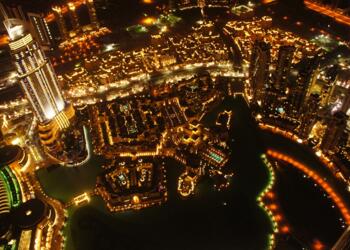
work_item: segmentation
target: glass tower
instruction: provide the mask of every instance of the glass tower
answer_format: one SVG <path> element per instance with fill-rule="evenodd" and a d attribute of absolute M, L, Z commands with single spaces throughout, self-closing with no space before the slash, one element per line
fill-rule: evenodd
<path fill-rule="evenodd" d="M 44 54 L 42 50 L 20 20 L 14 19 L 5 19 L 4 24 L 8 32 L 10 39 L 9 44 L 13 58 L 14 63 L 17 69 L 21 86 L 26 96 L 32 107 L 34 113 L 39 121 L 38 128 L 40 140 L 47 154 L 55 160 L 61 163 L 74 163 L 82 161 L 85 157 L 86 152 L 83 131 L 75 126 L 77 119 L 73 106 L 65 102 L 58 84 L 58 80 L 51 64 Z"/>
<path fill-rule="evenodd" d="M 65 108 L 65 103 L 58 85 L 58 82 L 56 76 L 50 63 L 37 43 L 33 39 L 32 35 L 28 32 L 26 30 L 22 22 L 16 19 L 6 19 L 4 23 L 10 38 L 10 44 L 9 44 L 17 70 L 22 88 L 34 111 L 40 123 L 46 123 L 50 121 L 60 114 Z"/>

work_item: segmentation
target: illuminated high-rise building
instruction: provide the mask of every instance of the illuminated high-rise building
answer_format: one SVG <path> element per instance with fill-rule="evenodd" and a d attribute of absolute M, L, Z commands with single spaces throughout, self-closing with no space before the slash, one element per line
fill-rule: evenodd
<path fill-rule="evenodd" d="M 14 4 L 11 4 L 11 7 L 4 5 L 0 4 L 0 8 L 3 16 L 5 16 L 9 18 L 13 18 L 21 20 L 24 24 L 30 31 L 34 38 L 40 45 L 44 47 L 44 49 L 48 49 L 51 47 L 53 39 L 52 35 L 43 13 L 37 12 L 29 12 L 23 11 L 22 6 Z"/>
<path fill-rule="evenodd" d="M 311 94 L 307 101 L 303 106 L 301 110 L 302 112 L 300 119 L 300 125 L 298 129 L 299 131 L 299 135 L 304 138 L 307 138 L 309 135 L 313 126 L 316 122 L 318 118 L 318 114 L 320 107 L 320 99 L 319 95 L 315 94 Z"/>
<path fill-rule="evenodd" d="M 269 84 L 269 68 L 271 59 L 270 50 L 270 45 L 263 41 L 258 40 L 254 44 L 251 57 L 249 72 L 250 81 L 251 83 L 251 87 L 253 91 L 253 96 L 256 101 L 262 100 L 266 88 Z"/>
<path fill-rule="evenodd" d="M 259 99 L 258 99 L 261 103 L 263 113 L 274 113 L 279 108 L 280 102 L 279 98 L 279 94 L 275 89 L 271 87 L 261 89 L 257 94 Z"/>
<path fill-rule="evenodd" d="M 308 99 L 312 93 L 311 88 L 312 82 L 317 74 L 316 70 L 318 66 L 318 57 L 316 56 L 311 58 L 305 57 L 298 67 L 298 74 L 295 82 L 293 81 L 283 85 L 288 87 L 287 100 L 288 100 L 286 109 L 288 113 L 291 117 L 298 118 L 304 111 L 303 109 L 308 101 Z M 313 99 L 317 98 L 314 95 Z"/>
<path fill-rule="evenodd" d="M 36 35 L 36 39 L 40 44 L 42 46 L 46 46 L 47 48 L 51 47 L 53 39 L 51 32 L 47 23 L 43 15 L 42 14 L 32 13 L 27 13 L 28 17 L 30 23 L 32 28 Z"/>
<path fill-rule="evenodd" d="M 69 104 L 66 103 L 61 93 L 55 73 L 50 63 L 39 46 L 20 20 L 16 19 L 5 19 L 4 24 L 8 32 L 10 39 L 9 44 L 22 88 L 27 98 L 30 103 L 34 113 L 39 122 L 39 134 L 41 142 L 44 145 L 47 152 L 56 159 L 63 161 L 70 161 L 67 157 L 69 153 L 65 152 L 65 147 L 64 142 L 60 140 L 62 135 L 69 128 L 75 114 L 74 108 Z"/>
<path fill-rule="evenodd" d="M 71 18 L 73 29 L 73 30 L 77 30 L 79 27 L 79 20 L 76 12 L 76 8 L 74 3 L 70 2 L 68 4 L 69 13 Z"/>
<path fill-rule="evenodd" d="M 7 8 L 7 13 L 12 17 L 17 18 L 15 19 L 25 20 L 26 17 L 25 16 L 22 6 L 18 6 L 14 5 L 15 6 L 9 6 L 5 7 Z"/>
<path fill-rule="evenodd" d="M 65 109 L 65 105 L 64 100 L 59 89 L 56 77 L 51 65 L 35 41 L 30 33 L 26 32 L 25 28 L 20 20 L 14 19 L 8 19 L 4 22 L 10 37 L 10 48 L 14 58 L 17 71 L 21 80 L 21 84 L 24 91 L 33 108 L 36 115 L 40 122 L 44 123 L 52 119 Z"/>
<path fill-rule="evenodd" d="M 321 145 L 321 148 L 326 151 L 331 152 L 336 152 L 340 142 L 343 138 L 345 131 L 347 123 L 348 118 L 346 114 L 342 112 L 338 112 L 334 114 L 330 114 L 326 119 L 327 128 L 323 137 Z"/>
<path fill-rule="evenodd" d="M 307 90 L 306 97 L 305 101 L 312 92 L 313 87 L 315 84 L 317 79 L 319 62 L 320 62 L 320 56 L 316 55 L 312 57 L 306 57 L 300 62 L 301 66 L 299 67 L 296 82 L 298 85 L 303 86 L 308 89 Z M 320 97 L 322 100 L 322 95 L 320 92 Z"/>
<path fill-rule="evenodd" d="M 99 27 L 99 23 L 97 18 L 96 11 L 94 4 L 94 0 L 86 0 L 86 4 L 88 8 L 89 15 L 91 24 L 96 25 L 94 26 Z"/>
<path fill-rule="evenodd" d="M 53 12 L 54 12 L 55 18 L 57 21 L 59 31 L 62 38 L 63 39 L 67 39 L 68 37 L 68 33 L 65 21 L 63 15 L 61 7 L 57 6 L 52 8 Z"/>
<path fill-rule="evenodd" d="M 294 46 L 284 45 L 286 46 L 281 46 L 279 49 L 278 59 L 276 64 L 276 68 L 273 77 L 273 82 L 274 86 L 282 92 L 285 92 L 287 83 L 287 78 L 289 74 L 291 69 L 292 61 L 295 49 L 295 47 Z"/>
<path fill-rule="evenodd" d="M 328 101 L 333 107 L 334 111 L 341 111 L 345 113 L 349 112 L 350 106 L 350 78 L 347 73 L 346 71 L 340 71 L 337 75 L 331 90 L 329 96 L 330 97 Z"/>

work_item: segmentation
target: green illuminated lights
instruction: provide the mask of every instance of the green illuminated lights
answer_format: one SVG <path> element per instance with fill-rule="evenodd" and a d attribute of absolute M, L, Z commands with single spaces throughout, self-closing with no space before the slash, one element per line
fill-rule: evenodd
<path fill-rule="evenodd" d="M 278 225 L 278 224 L 273 215 L 272 211 L 270 211 L 268 207 L 264 204 L 263 199 L 266 195 L 268 193 L 271 191 L 275 182 L 275 175 L 272 167 L 265 154 L 261 154 L 261 158 L 264 164 L 267 168 L 269 172 L 269 179 L 267 185 L 262 192 L 258 195 L 257 200 L 258 204 L 265 212 L 268 216 L 271 223 L 273 229 L 273 233 L 269 235 L 267 248 L 269 249 L 273 249 L 275 245 L 275 234 L 279 232 Z"/>

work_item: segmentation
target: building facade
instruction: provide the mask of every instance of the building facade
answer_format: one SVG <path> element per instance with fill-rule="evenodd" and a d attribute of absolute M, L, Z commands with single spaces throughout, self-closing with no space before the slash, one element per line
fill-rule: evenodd
<path fill-rule="evenodd" d="M 345 131 L 346 127 L 346 123 L 348 118 L 345 113 L 341 112 L 338 112 L 333 115 L 328 115 L 330 116 L 326 118 L 326 122 L 327 126 L 325 133 L 322 140 L 321 147 L 324 151 L 336 152 L 339 148 L 338 147 L 340 146 L 340 142 L 343 138 Z"/>
<path fill-rule="evenodd" d="M 73 155 L 65 151 L 65 146 L 61 136 L 68 130 L 75 116 L 75 112 L 73 106 L 66 103 L 63 97 L 57 81 L 56 75 L 51 64 L 44 54 L 42 50 L 20 20 L 16 19 L 6 19 L 4 23 L 10 38 L 10 47 L 14 63 L 18 73 L 21 86 L 27 98 L 30 103 L 34 113 L 39 122 L 39 134 L 41 142 L 44 146 L 49 155 L 62 162 L 71 161 L 69 156 Z"/>
<path fill-rule="evenodd" d="M 250 63 L 249 74 L 251 85 L 253 92 L 253 98 L 257 101 L 261 101 L 263 97 L 265 89 L 269 84 L 269 68 L 271 60 L 270 49 L 270 45 L 263 41 L 257 40 L 254 44 Z"/>
<path fill-rule="evenodd" d="M 28 12 L 27 15 L 32 28 L 35 35 L 36 40 L 38 41 L 40 45 L 49 48 L 53 45 L 53 38 L 51 32 L 47 23 L 43 15 L 43 14 Z"/>
<path fill-rule="evenodd" d="M 273 82 L 274 86 L 282 92 L 284 93 L 286 89 L 287 85 L 287 78 L 291 70 L 292 65 L 292 61 L 295 49 L 295 46 L 285 45 L 284 46 L 280 46 L 279 50 L 278 59 L 276 64 L 276 68 L 273 77 Z"/>

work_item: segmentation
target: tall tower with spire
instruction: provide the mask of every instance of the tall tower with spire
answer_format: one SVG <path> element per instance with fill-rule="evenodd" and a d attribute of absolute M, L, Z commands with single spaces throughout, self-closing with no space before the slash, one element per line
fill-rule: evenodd
<path fill-rule="evenodd" d="M 8 32 L 10 40 L 9 45 L 18 74 L 21 86 L 30 104 L 35 115 L 39 122 L 39 134 L 41 142 L 44 146 L 47 153 L 53 158 L 61 162 L 74 162 L 77 160 L 76 153 L 69 149 L 74 143 L 71 139 L 77 139 L 76 143 L 82 145 L 76 145 L 78 150 L 84 151 L 83 144 L 84 140 L 79 132 L 73 131 L 70 128 L 75 116 L 75 111 L 72 105 L 65 102 L 60 89 L 56 75 L 50 62 L 45 56 L 42 50 L 27 30 L 24 24 L 19 19 L 9 19 L 5 17 L 4 24 Z M 70 146 L 66 145 L 65 140 L 69 136 Z M 82 153 L 77 153 L 82 156 Z"/>

